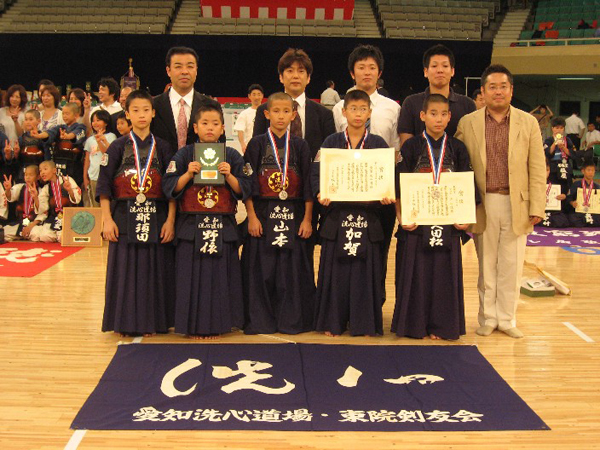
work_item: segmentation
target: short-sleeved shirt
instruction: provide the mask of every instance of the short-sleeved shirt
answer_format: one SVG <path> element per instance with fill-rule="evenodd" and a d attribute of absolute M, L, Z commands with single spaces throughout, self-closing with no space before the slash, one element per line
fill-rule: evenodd
<path fill-rule="evenodd" d="M 586 128 L 585 124 L 581 118 L 574 114 L 565 119 L 565 134 L 580 134 L 580 132 Z"/>
<path fill-rule="evenodd" d="M 421 134 L 425 129 L 424 123 L 420 118 L 420 114 L 425 98 L 431 93 L 428 87 L 424 92 L 411 95 L 404 100 L 399 116 L 397 130 L 398 134 L 403 133 L 411 134 L 414 136 Z M 453 137 L 457 129 L 458 123 L 463 116 L 475 111 L 476 107 L 474 101 L 466 96 L 455 93 L 451 88 L 449 97 L 451 117 L 445 132 Z"/>
<path fill-rule="evenodd" d="M 88 175 L 90 180 L 97 181 L 100 169 L 100 164 L 102 157 L 102 152 L 98 148 L 98 144 L 95 136 L 91 136 L 85 141 L 84 150 L 89 153 L 90 157 L 90 163 L 88 171 Z M 109 132 L 105 134 L 106 139 L 109 144 L 113 142 L 116 138 L 115 134 Z"/>
<path fill-rule="evenodd" d="M 257 110 L 250 107 L 241 112 L 238 117 L 233 129 L 236 132 L 241 131 L 245 134 L 243 134 L 244 143 L 248 144 L 253 135 L 254 122 L 255 120 Z"/>

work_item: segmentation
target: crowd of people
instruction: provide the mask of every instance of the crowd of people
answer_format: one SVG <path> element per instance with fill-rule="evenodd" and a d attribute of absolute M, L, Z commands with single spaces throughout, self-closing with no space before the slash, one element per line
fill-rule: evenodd
<path fill-rule="evenodd" d="M 544 143 L 537 119 L 511 106 L 514 78 L 504 66 L 490 65 L 482 75 L 481 88 L 472 99 L 451 90 L 456 59 L 444 45 L 433 46 L 423 55 L 423 73 L 430 85 L 424 92 L 409 96 L 401 105 L 378 92 L 385 61 L 378 47 L 359 44 L 348 57 L 348 69 L 356 87 L 335 103 L 319 104 L 305 96 L 314 68 L 306 51 L 291 48 L 281 56 L 277 69 L 283 90 L 267 97 L 258 83 L 247 89 L 252 106 L 241 114 L 234 128 L 243 151 L 225 147 L 224 117 L 219 103 L 195 90 L 199 57 L 191 47 L 173 47 L 166 56 L 166 71 L 172 87 L 154 98 L 144 91 L 121 88 L 113 78 L 102 78 L 98 84 L 99 105 L 93 108 L 90 94 L 73 88 L 61 110 L 58 90 L 48 79 L 39 82 L 40 105 L 28 106 L 25 90 L 17 84 L 6 91 L 6 107 L 0 110 L 1 175 L 0 206 L 5 240 L 60 241 L 64 207 L 83 205 L 102 208 L 103 235 L 109 242 L 103 330 L 134 336 L 173 332 L 196 338 L 212 338 L 238 328 L 248 334 L 320 331 L 328 335 L 383 335 L 382 311 L 389 249 L 397 222 L 395 307 L 391 331 L 403 337 L 457 340 L 465 331 L 461 245 L 473 235 L 479 262 L 479 335 L 488 336 L 496 329 L 516 339 L 524 336 L 516 325 L 516 311 L 527 235 L 537 223 L 554 226 L 561 221 L 578 226 L 599 225 L 597 215 L 577 212 L 580 188 L 585 206 L 595 188 L 593 163 L 582 161 L 583 180 L 573 181 L 571 160 L 577 155 L 561 118 L 552 118 L 552 135 Z M 392 147 L 396 153 L 396 173 L 432 173 L 436 185 L 444 172 L 473 171 L 476 185 L 477 223 L 442 226 L 421 226 L 402 222 L 399 185 L 394 198 L 383 198 L 378 202 L 333 202 L 319 193 L 320 149 L 375 149 Z M 565 211 L 545 211 L 551 183 L 560 184 Z M 215 168 L 195 154 L 195 143 L 224 145 L 221 157 L 208 145 L 204 158 L 217 161 Z M 244 203 L 248 218 L 239 225 L 234 218 L 239 202 Z M 315 244 L 321 246 L 317 282 L 313 267 Z M 593 145 L 599 136 L 591 134 L 585 143 Z"/>

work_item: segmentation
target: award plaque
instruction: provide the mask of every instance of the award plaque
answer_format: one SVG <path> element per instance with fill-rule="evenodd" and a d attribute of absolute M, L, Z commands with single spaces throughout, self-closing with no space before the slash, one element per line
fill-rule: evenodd
<path fill-rule="evenodd" d="M 221 185 L 225 185 L 225 177 L 221 174 L 219 172 L 217 167 L 220 163 L 225 161 L 225 143 L 196 143 L 194 149 L 194 161 L 200 162 L 201 166 L 200 172 L 194 176 L 194 184 L 219 186 Z"/>
<path fill-rule="evenodd" d="M 61 245 L 66 246 L 91 247 L 101 247 L 103 243 L 101 232 L 102 228 L 102 215 L 101 208 L 64 207 L 63 211 Z"/>

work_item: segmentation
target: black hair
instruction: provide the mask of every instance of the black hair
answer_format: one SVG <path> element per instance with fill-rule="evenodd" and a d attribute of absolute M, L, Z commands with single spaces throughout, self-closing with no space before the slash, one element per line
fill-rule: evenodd
<path fill-rule="evenodd" d="M 441 94 L 437 94 L 433 93 L 435 94 L 429 94 L 425 99 L 423 102 L 422 107 L 422 111 L 426 113 L 431 103 L 442 103 L 448 105 L 449 105 L 449 101 L 448 98 Z"/>
<path fill-rule="evenodd" d="M 98 84 L 98 88 L 103 87 L 107 87 L 109 92 L 113 97 L 114 101 L 118 101 L 120 94 L 120 87 L 114 78 L 110 77 L 104 77 L 99 80 Z"/>
<path fill-rule="evenodd" d="M 562 117 L 555 117 L 551 119 L 551 127 L 555 127 L 559 126 L 566 127 L 566 122 L 564 118 Z"/>
<path fill-rule="evenodd" d="M 293 108 L 294 99 L 293 101 L 292 97 L 288 94 L 283 92 L 277 92 L 272 94 L 268 97 L 266 110 L 270 110 L 273 102 L 278 100 L 282 100 L 289 101 Z"/>
<path fill-rule="evenodd" d="M 126 121 L 130 127 L 131 126 L 132 126 L 131 122 L 127 117 L 126 113 L 123 110 L 118 113 L 117 113 L 116 117 L 115 122 L 121 119 Z"/>
<path fill-rule="evenodd" d="M 423 58 L 423 68 L 428 68 L 430 63 L 431 58 L 436 55 L 440 55 L 447 56 L 449 60 L 451 68 L 455 68 L 455 58 L 453 52 L 447 47 L 441 44 L 437 44 L 425 51 Z"/>
<path fill-rule="evenodd" d="M 165 61 L 168 68 L 171 63 L 171 59 L 173 55 L 182 55 L 189 54 L 194 56 L 197 66 L 199 59 L 198 54 L 192 48 L 181 46 L 176 47 L 172 47 L 168 50 Z"/>
<path fill-rule="evenodd" d="M 312 62 L 310 58 L 306 52 L 302 49 L 294 48 L 289 48 L 282 56 L 278 62 L 278 72 L 281 76 L 285 70 L 290 67 L 296 62 L 305 69 L 308 75 L 311 76 L 313 72 L 313 67 Z"/>
<path fill-rule="evenodd" d="M 40 88 L 43 84 L 44 86 L 55 85 L 53 84 L 55 83 L 48 79 L 41 79 L 38 83 L 37 88 L 38 92 Z"/>
<path fill-rule="evenodd" d="M 349 103 L 355 101 L 366 101 L 370 108 L 371 102 L 370 97 L 365 91 L 358 89 L 354 89 L 346 94 L 344 98 L 344 105 L 343 103 L 344 108 L 347 108 Z"/>
<path fill-rule="evenodd" d="M 248 89 L 248 95 L 249 95 L 255 90 L 259 90 L 264 96 L 264 91 L 263 87 L 259 84 L 251 84 Z"/>
<path fill-rule="evenodd" d="M 366 60 L 368 58 L 373 58 L 377 64 L 379 72 L 383 72 L 384 66 L 384 59 L 380 49 L 378 47 L 371 45 L 359 45 L 352 51 L 348 58 L 348 68 L 350 73 L 354 73 L 354 68 L 356 63 L 360 61 Z"/>
<path fill-rule="evenodd" d="M 590 120 L 587 124 L 588 126 L 591 125 L 595 126 L 595 122 L 591 121 Z"/>
<path fill-rule="evenodd" d="M 108 111 L 107 111 L 100 109 L 92 113 L 90 119 L 90 125 L 93 121 L 95 117 L 98 120 L 103 121 L 106 125 L 107 129 L 111 127 L 111 117 Z"/>
<path fill-rule="evenodd" d="M 132 101 L 138 99 L 144 99 L 149 101 L 153 108 L 153 99 L 152 97 L 147 91 L 143 90 L 136 90 L 131 92 L 128 96 L 126 100 L 125 106 L 125 110 L 128 111 Z"/>
<path fill-rule="evenodd" d="M 203 113 L 207 112 L 214 111 L 218 113 L 222 124 L 224 124 L 224 119 L 223 110 L 221 106 L 217 101 L 213 100 L 209 100 L 202 103 L 199 108 L 195 114 L 194 119 L 194 123 L 196 123 L 200 120 Z"/>
<path fill-rule="evenodd" d="M 478 96 L 478 95 L 482 95 L 481 88 L 478 88 L 474 90 L 471 97 L 474 100 L 476 100 Z"/>
<path fill-rule="evenodd" d="M 586 158 L 582 161 L 581 166 L 581 170 L 582 170 L 590 166 L 594 166 L 595 168 L 595 163 L 593 159 L 594 158 Z"/>
<path fill-rule="evenodd" d="M 513 85 L 513 76 L 511 72 L 504 66 L 500 64 L 494 64 L 487 67 L 484 71 L 481 76 L 481 85 L 484 87 L 487 81 L 487 77 L 491 74 L 496 73 L 501 73 L 507 75 L 508 80 L 511 86 Z"/>
<path fill-rule="evenodd" d="M 329 88 L 333 86 L 334 86 L 334 81 L 332 80 L 328 80 L 326 83 L 326 87 Z"/>

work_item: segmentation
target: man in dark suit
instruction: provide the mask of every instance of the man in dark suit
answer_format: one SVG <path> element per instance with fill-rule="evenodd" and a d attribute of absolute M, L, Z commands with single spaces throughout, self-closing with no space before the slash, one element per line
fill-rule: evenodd
<path fill-rule="evenodd" d="M 332 111 L 307 98 L 305 92 L 306 87 L 310 82 L 313 69 L 311 60 L 303 50 L 290 48 L 281 57 L 278 64 L 278 70 L 280 81 L 284 87 L 285 92 L 290 95 L 297 104 L 297 117 L 291 125 L 291 132 L 306 140 L 311 151 L 311 161 L 315 157 L 326 137 L 336 132 Z M 263 104 L 257 110 L 253 132 L 253 136 L 266 133 L 270 123 L 266 118 L 264 112 L 267 104 Z"/>
<path fill-rule="evenodd" d="M 197 139 L 193 129 L 194 116 L 201 104 L 209 101 L 208 97 L 194 90 L 194 84 L 197 78 L 198 62 L 198 56 L 193 49 L 186 47 L 174 47 L 168 50 L 166 58 L 166 70 L 171 82 L 171 88 L 162 94 L 155 96 L 153 102 L 156 115 L 152 121 L 152 133 L 170 143 L 173 154 L 180 148 L 186 145 L 194 143 Z"/>

